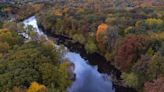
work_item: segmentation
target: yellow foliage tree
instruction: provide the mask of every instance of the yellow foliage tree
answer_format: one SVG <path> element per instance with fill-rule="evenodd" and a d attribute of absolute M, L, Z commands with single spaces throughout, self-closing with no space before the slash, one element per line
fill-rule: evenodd
<path fill-rule="evenodd" d="M 10 47 L 8 43 L 4 42 L 0 42 L 0 53 L 4 53 L 8 51 Z"/>
<path fill-rule="evenodd" d="M 12 9 L 11 7 L 7 7 L 2 10 L 9 13 L 13 10 Z"/>
<path fill-rule="evenodd" d="M 28 90 L 26 91 L 29 92 L 48 92 L 45 86 L 40 84 L 36 82 L 32 82 Z"/>
<path fill-rule="evenodd" d="M 32 4 L 32 9 L 37 12 L 43 8 L 43 5 L 41 4 L 34 4 L 33 6 Z"/>
<path fill-rule="evenodd" d="M 145 20 L 146 24 L 151 25 L 155 25 L 153 24 L 160 25 L 164 22 L 160 19 L 152 18 L 148 18 L 150 19 Z"/>
<path fill-rule="evenodd" d="M 27 89 L 26 88 L 22 88 L 18 87 L 14 86 L 16 87 L 13 87 L 12 92 L 27 92 Z"/>
<path fill-rule="evenodd" d="M 55 16 L 62 16 L 63 15 L 63 11 L 60 9 L 55 8 L 52 10 L 52 14 Z"/>

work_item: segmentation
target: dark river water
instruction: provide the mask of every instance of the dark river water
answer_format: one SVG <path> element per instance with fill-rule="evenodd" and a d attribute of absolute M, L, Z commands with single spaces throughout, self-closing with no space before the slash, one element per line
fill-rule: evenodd
<path fill-rule="evenodd" d="M 81 57 L 79 53 L 75 52 L 68 51 L 63 58 L 66 58 L 75 65 L 74 73 L 76 74 L 76 79 L 68 89 L 68 92 L 114 92 L 116 91 L 112 88 L 113 86 L 111 79 L 110 81 L 110 76 L 106 74 L 103 74 L 99 72 L 98 71 L 96 67 L 89 64 L 87 60 Z M 40 35 L 44 36 L 48 39 L 47 35 L 45 34 L 40 30 L 39 30 L 35 16 L 34 16 L 32 17 L 31 17 L 23 21 L 23 22 L 25 25 L 26 26 L 30 25 L 34 27 L 36 32 Z M 28 37 L 27 34 L 26 37 Z"/>

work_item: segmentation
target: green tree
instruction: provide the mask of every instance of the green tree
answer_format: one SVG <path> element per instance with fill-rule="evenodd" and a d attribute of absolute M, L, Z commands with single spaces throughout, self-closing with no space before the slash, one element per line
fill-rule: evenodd
<path fill-rule="evenodd" d="M 97 47 L 94 41 L 90 39 L 88 39 L 86 45 L 85 43 L 85 48 L 87 52 L 87 53 L 91 53 L 91 54 L 97 51 Z"/>
<path fill-rule="evenodd" d="M 73 40 L 76 42 L 80 42 L 78 43 L 84 44 L 85 42 L 85 37 L 81 34 L 76 34 L 74 35 L 73 36 Z"/>
<path fill-rule="evenodd" d="M 65 91 L 68 86 L 70 82 L 68 79 L 69 76 L 66 70 L 68 68 L 62 68 L 62 70 L 61 71 L 60 65 L 61 61 L 59 60 L 62 60 L 60 55 L 51 44 L 45 44 L 48 46 L 42 46 L 42 43 L 32 41 L 22 44 L 21 46 L 17 46 L 13 49 L 10 50 L 10 52 L 8 52 L 8 57 L 2 57 L 0 60 L 0 69 L 1 67 L 0 74 L 0 91 L 10 91 L 13 87 L 17 86 L 18 87 L 27 87 L 32 83 L 30 82 L 36 81 L 50 87 L 52 83 L 53 85 L 54 83 L 55 89 L 62 91 L 60 90 Z M 54 48 L 49 48 L 48 50 L 48 47 L 52 47 Z M 64 76 L 63 74 L 64 72 Z"/>
<path fill-rule="evenodd" d="M 139 81 L 137 74 L 136 74 L 132 72 L 133 73 L 124 73 L 120 76 L 122 77 L 124 82 L 126 86 L 130 87 L 137 88 Z"/>
<path fill-rule="evenodd" d="M 55 86 L 55 87 L 59 85 L 61 83 L 59 82 L 58 81 L 60 77 L 59 76 L 57 67 L 51 64 L 47 63 L 44 63 L 39 65 L 39 70 L 42 76 L 43 82 L 43 84 L 51 86 L 49 85 L 54 84 Z"/>
<path fill-rule="evenodd" d="M 5 42 L 9 44 L 9 46 L 13 46 L 17 44 L 19 45 L 20 44 L 23 42 L 21 39 L 20 35 L 19 37 L 18 34 L 16 32 L 8 30 L 9 29 L 0 29 L 0 40 L 1 42 Z"/>
<path fill-rule="evenodd" d="M 158 54 L 157 52 L 152 58 L 152 60 L 149 65 L 148 67 L 147 74 L 149 80 L 151 80 L 155 79 L 160 75 L 164 74 L 164 64 L 163 60 L 164 62 L 164 57 L 163 57 L 159 55 Z"/>

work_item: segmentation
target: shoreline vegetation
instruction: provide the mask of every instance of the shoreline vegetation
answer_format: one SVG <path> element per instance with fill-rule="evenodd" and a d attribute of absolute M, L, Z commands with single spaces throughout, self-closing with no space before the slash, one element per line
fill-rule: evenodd
<path fill-rule="evenodd" d="M 22 90 L 29 92 L 36 92 L 29 90 L 35 89 L 39 92 L 39 90 L 43 90 L 43 92 L 52 92 L 58 90 L 54 92 L 64 92 L 71 83 L 71 81 L 66 79 L 70 76 L 67 73 L 66 68 L 70 64 L 59 64 L 63 62 L 62 58 L 62 54 L 53 48 L 51 42 L 44 43 L 43 39 L 38 39 L 36 33 L 28 32 L 33 39 L 33 42 L 24 43 L 25 39 L 18 35 L 21 31 L 20 30 L 34 30 L 30 26 L 25 29 L 22 26 L 20 22 L 35 14 L 38 24 L 42 31 L 56 41 L 57 44 L 63 44 L 71 50 L 79 53 L 82 57 L 87 59 L 91 65 L 98 65 L 98 71 L 104 73 L 114 76 L 112 80 L 116 89 L 120 89 L 118 92 L 131 92 L 136 90 L 138 92 L 164 92 L 164 13 L 163 6 L 164 2 L 153 0 L 147 4 L 146 0 L 136 2 L 134 1 L 125 2 L 121 0 L 118 2 L 114 2 L 114 6 L 110 6 L 111 0 L 101 0 L 95 0 L 95 2 L 78 2 L 74 1 L 70 2 L 61 2 L 53 3 L 47 2 L 30 2 L 25 5 L 24 2 L 12 2 L 4 3 L 0 2 L 0 74 L 0 91 L 22 92 Z M 128 90 L 120 91 L 123 86 Z M 110 2 L 109 6 L 105 3 Z M 34 73 L 36 75 L 29 76 Z M 28 61 L 26 63 L 22 61 Z M 60 78 L 64 76 L 66 78 Z"/>

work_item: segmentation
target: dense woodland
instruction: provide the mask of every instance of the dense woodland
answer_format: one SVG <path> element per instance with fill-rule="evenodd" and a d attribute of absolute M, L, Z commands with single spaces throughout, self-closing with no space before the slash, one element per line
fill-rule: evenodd
<path fill-rule="evenodd" d="M 44 89 L 45 91 L 43 92 L 47 92 L 48 89 L 56 92 L 63 92 L 71 82 L 69 79 L 69 75 L 67 69 L 70 65 L 67 61 L 62 59 L 62 49 L 56 49 L 51 41 L 49 41 L 44 38 L 39 38 L 38 37 L 37 42 L 35 38 L 31 37 L 32 38 L 30 41 L 24 42 L 24 38 L 21 37 L 16 31 L 17 30 L 13 30 L 6 28 L 0 30 L 0 46 L 1 50 L 0 51 L 0 80 L 0 91 L 3 92 L 32 92 L 39 92 Z M 40 84 L 45 84 L 43 85 Z"/>
<path fill-rule="evenodd" d="M 38 25 L 42 28 L 45 33 L 65 36 L 72 39 L 72 43 L 78 43 L 83 45 L 88 54 L 98 53 L 105 57 L 111 64 L 121 71 L 121 85 L 127 87 L 133 88 L 139 92 L 164 92 L 164 6 L 162 0 L 151 0 L 151 3 L 142 2 L 142 0 L 137 1 L 133 0 L 129 3 L 122 3 L 123 1 L 116 0 L 114 6 L 104 4 L 110 0 L 96 0 L 93 2 L 90 0 L 79 1 L 69 0 L 69 2 L 47 3 L 49 2 L 28 4 L 19 6 L 15 6 L 10 3 L 4 3 L 0 4 L 0 17 L 1 15 L 0 24 L 0 92 L 5 92 L 65 92 L 71 82 L 69 78 L 69 74 L 67 70 L 70 64 L 67 60 L 62 59 L 63 54 L 62 49 L 58 49 L 54 47 L 54 43 L 45 39 L 44 37 L 38 37 L 32 32 L 33 28 L 30 27 L 24 28 L 20 21 L 30 16 L 36 14 Z M 26 31 L 24 30 L 31 30 L 27 33 L 33 38 L 29 41 L 24 41 L 27 40 L 18 34 Z M 36 74 L 32 76 L 31 74 Z"/>

